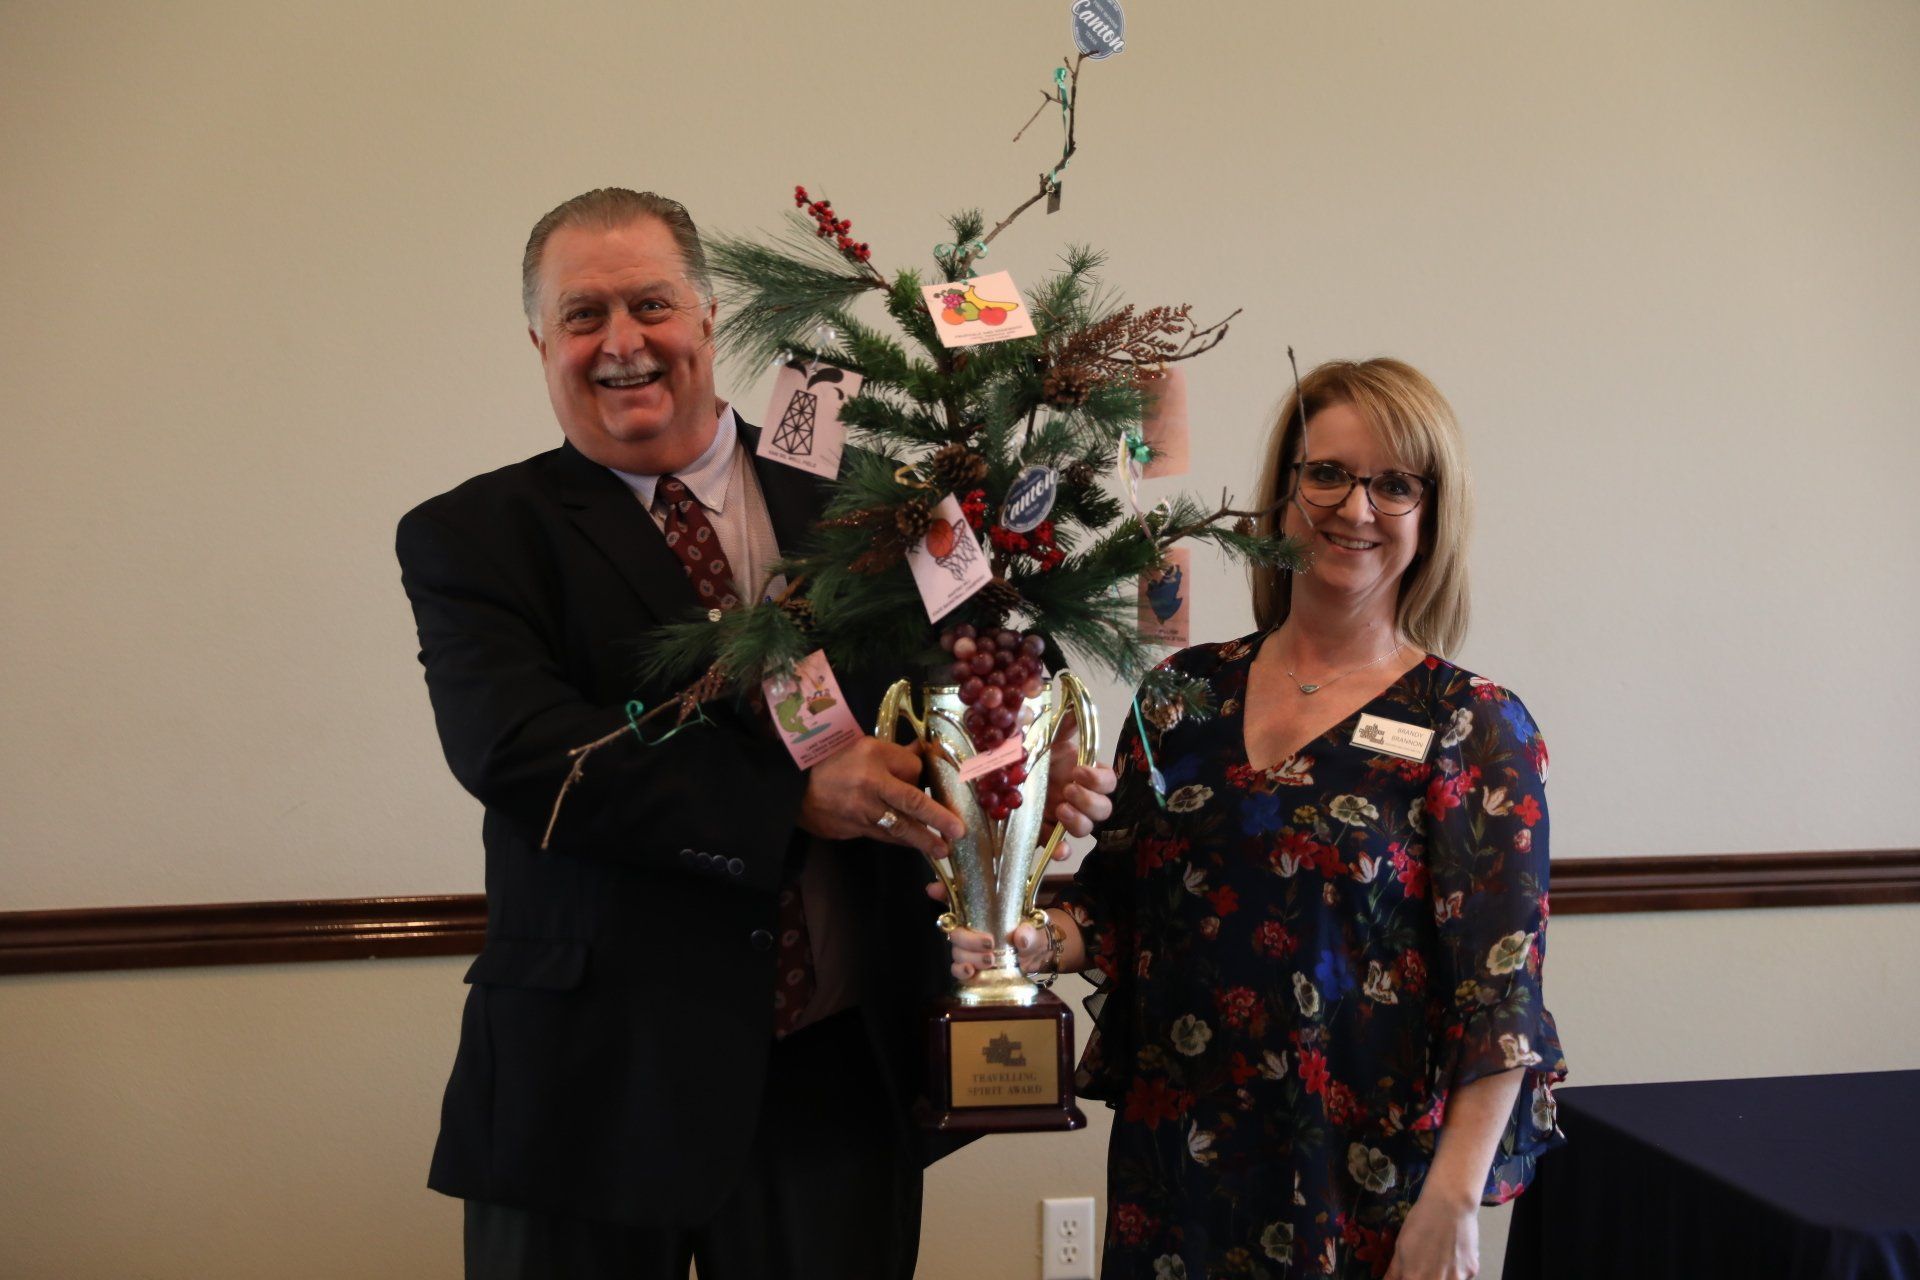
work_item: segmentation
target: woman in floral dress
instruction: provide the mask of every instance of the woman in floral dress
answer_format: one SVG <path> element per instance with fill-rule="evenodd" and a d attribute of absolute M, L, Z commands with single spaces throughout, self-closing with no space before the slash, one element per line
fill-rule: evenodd
<path fill-rule="evenodd" d="M 1142 698 L 1119 743 L 1113 814 L 1043 930 L 1015 937 L 1026 966 L 1088 971 L 1096 1024 L 1078 1076 L 1082 1093 L 1113 1106 L 1103 1278 L 1333 1277 L 1464 1280 L 1478 1269 L 1477 1207 L 1519 1194 L 1540 1151 L 1558 1141 L 1550 1085 L 1566 1074 L 1553 1022 L 1540 996 L 1548 888 L 1545 744 L 1518 697 L 1444 659 L 1465 633 L 1468 484 L 1452 412 L 1426 377 L 1394 360 L 1317 368 L 1281 413 L 1262 486 L 1268 502 L 1290 499 L 1277 522 L 1309 548 L 1308 570 L 1255 582 L 1256 634 L 1178 652 L 1163 667 L 1203 687 L 1211 715 L 1183 714 Z M 956 975 L 985 961 L 985 935 L 954 934 Z"/>

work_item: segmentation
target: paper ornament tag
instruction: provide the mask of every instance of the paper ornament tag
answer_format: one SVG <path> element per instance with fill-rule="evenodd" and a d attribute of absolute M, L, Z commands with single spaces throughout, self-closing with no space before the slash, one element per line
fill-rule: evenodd
<path fill-rule="evenodd" d="M 1003 271 L 963 281 L 923 286 L 921 290 L 941 343 L 950 348 L 975 346 L 1035 335 L 1037 328 L 1009 273 Z"/>
<path fill-rule="evenodd" d="M 822 650 L 815 651 L 799 662 L 791 676 L 772 676 L 762 684 L 765 700 L 779 736 L 800 768 L 805 770 L 845 748 L 862 735 L 862 729 L 851 712 Z"/>
<path fill-rule="evenodd" d="M 1058 490 L 1058 473 L 1049 467 L 1036 464 L 1023 469 L 1010 485 L 1000 511 L 1000 525 L 1011 532 L 1022 533 L 1031 532 L 1047 519 L 1054 505 Z"/>
<path fill-rule="evenodd" d="M 938 621 L 985 586 L 992 578 L 987 556 L 964 516 L 956 498 L 949 493 L 934 509 L 932 525 L 924 536 L 909 549 L 908 562 L 931 621 Z"/>
<path fill-rule="evenodd" d="M 1026 752 L 1024 736 L 1015 734 L 989 751 L 972 756 L 959 766 L 958 774 L 959 780 L 970 782 L 1000 768 L 1026 761 Z"/>
<path fill-rule="evenodd" d="M 1187 387 L 1184 371 L 1177 366 L 1169 366 L 1160 373 L 1142 380 L 1141 385 L 1146 401 L 1141 431 L 1145 443 L 1153 449 L 1154 456 L 1144 467 L 1144 477 L 1151 478 L 1186 474 L 1190 463 L 1190 432 L 1187 401 Z"/>
<path fill-rule="evenodd" d="M 1173 546 L 1162 551 L 1163 563 L 1144 572 L 1139 581 L 1138 623 L 1144 638 L 1151 643 L 1185 648 L 1190 638 L 1190 581 L 1191 555 L 1189 547 Z"/>
<path fill-rule="evenodd" d="M 760 434 L 757 455 L 823 478 L 837 477 L 845 444 L 846 430 L 839 417 L 840 407 L 859 392 L 863 376 L 824 363 L 796 358 L 780 367 Z"/>
<path fill-rule="evenodd" d="M 1124 16 L 1120 0 L 1074 0 L 1070 8 L 1072 33 L 1076 49 L 1092 60 L 1102 60 L 1125 51 Z"/>

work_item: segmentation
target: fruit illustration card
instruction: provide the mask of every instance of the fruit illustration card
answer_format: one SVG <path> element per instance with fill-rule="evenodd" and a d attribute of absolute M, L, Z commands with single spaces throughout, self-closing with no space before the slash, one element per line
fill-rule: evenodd
<path fill-rule="evenodd" d="M 1168 366 L 1158 374 L 1142 379 L 1140 386 L 1146 399 L 1141 434 L 1155 455 L 1145 466 L 1143 474 L 1148 478 L 1186 474 L 1189 466 L 1190 434 L 1187 401 L 1187 387 L 1184 372 L 1179 366 Z"/>
<path fill-rule="evenodd" d="M 1008 272 L 1003 271 L 959 282 L 922 286 L 922 291 L 941 343 L 950 348 L 979 345 L 1035 335 L 1037 329 Z"/>
<path fill-rule="evenodd" d="M 1139 586 L 1138 621 L 1144 637 L 1151 643 L 1184 648 L 1190 641 L 1190 575 L 1191 555 L 1190 548 L 1175 546 L 1162 550 L 1163 563 L 1142 573 Z"/>
<path fill-rule="evenodd" d="M 863 381 L 861 375 L 829 365 L 796 357 L 780 368 L 762 427 L 756 455 L 829 479 L 838 475 L 847 432 L 839 417 L 840 407 L 858 393 Z"/>
<path fill-rule="evenodd" d="M 949 493 L 934 510 L 933 521 L 927 533 L 908 551 L 908 562 L 931 621 L 936 622 L 986 585 L 992 576 L 985 552 L 966 520 L 955 497 Z"/>
<path fill-rule="evenodd" d="M 862 730 L 848 707 L 823 650 L 816 650 L 800 661 L 791 676 L 773 676 L 763 683 L 763 694 L 779 735 L 800 768 L 804 770 L 837 753 L 861 736 Z"/>

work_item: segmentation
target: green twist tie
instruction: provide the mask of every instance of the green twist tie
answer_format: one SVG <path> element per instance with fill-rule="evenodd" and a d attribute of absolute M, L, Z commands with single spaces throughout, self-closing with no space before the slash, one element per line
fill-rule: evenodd
<path fill-rule="evenodd" d="M 710 723 L 704 713 L 704 708 L 696 704 L 693 714 L 656 739 L 649 740 L 642 730 L 638 719 L 646 712 L 645 704 L 638 699 L 627 702 L 625 709 L 629 728 L 643 745 L 657 746 L 667 741 L 682 730 L 698 723 Z"/>
<path fill-rule="evenodd" d="M 967 249 L 970 261 L 988 256 L 989 247 L 984 240 L 974 240 L 970 245 L 962 246 L 944 242 L 936 245 L 933 251 L 936 259 L 945 259 L 949 267 L 956 263 L 962 248 Z M 972 273 L 969 269 L 968 276 L 972 278 Z"/>
<path fill-rule="evenodd" d="M 1137 692 L 1132 701 L 1132 708 L 1142 748 L 1149 767 L 1149 777 L 1159 808 L 1166 808 L 1166 782 L 1154 760 L 1148 734 L 1140 708 Z"/>
<path fill-rule="evenodd" d="M 1055 68 L 1054 75 L 1057 96 L 1062 110 L 1063 131 L 1069 127 L 1070 119 L 1069 109 L 1070 103 L 1069 73 L 1066 65 Z M 1068 161 L 1064 161 L 1048 172 L 1046 181 L 1050 189 L 1057 191 L 1059 187 L 1059 175 L 1067 166 Z"/>

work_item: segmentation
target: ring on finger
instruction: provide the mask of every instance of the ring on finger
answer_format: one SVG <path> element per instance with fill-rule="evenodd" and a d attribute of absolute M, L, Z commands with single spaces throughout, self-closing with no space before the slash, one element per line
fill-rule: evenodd
<path fill-rule="evenodd" d="M 893 831 L 900 821 L 900 816 L 891 808 L 885 810 L 875 821 L 875 825 L 883 831 L 889 832 Z"/>

